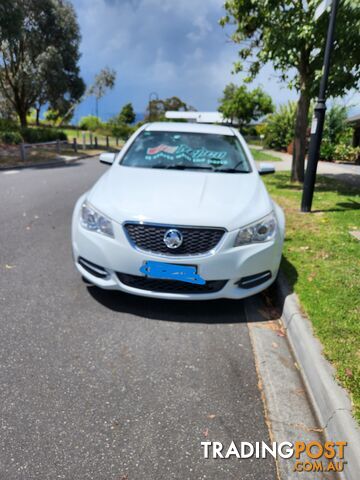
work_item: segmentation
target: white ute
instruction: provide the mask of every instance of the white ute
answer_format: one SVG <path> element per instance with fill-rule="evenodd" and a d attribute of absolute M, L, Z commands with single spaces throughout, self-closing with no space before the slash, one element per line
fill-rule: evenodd
<path fill-rule="evenodd" d="M 75 264 L 80 274 L 93 284 L 104 289 L 112 289 L 145 296 L 169 299 L 200 300 L 220 298 L 240 299 L 255 294 L 268 287 L 276 278 L 281 258 L 285 227 L 284 215 L 281 209 L 269 196 L 260 175 L 274 172 L 274 166 L 260 164 L 259 170 L 244 140 L 237 130 L 231 127 L 177 122 L 148 123 L 136 131 L 118 154 L 106 153 L 100 155 L 100 161 L 111 165 L 90 190 L 81 196 L 75 206 L 72 223 L 72 242 Z"/>

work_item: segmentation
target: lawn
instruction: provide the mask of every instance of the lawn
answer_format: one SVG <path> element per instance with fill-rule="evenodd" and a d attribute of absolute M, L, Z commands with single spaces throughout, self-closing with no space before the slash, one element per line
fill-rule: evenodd
<path fill-rule="evenodd" d="M 303 214 L 299 212 L 301 193 L 301 185 L 289 183 L 289 173 L 278 173 L 264 179 L 271 195 L 284 209 L 287 222 L 287 230 L 282 265 L 283 270 L 300 299 L 302 306 L 312 322 L 316 334 L 324 346 L 324 354 L 336 366 L 338 381 L 348 389 L 353 401 L 355 417 L 360 421 L 360 243 L 348 233 L 352 230 L 360 230 L 360 189 L 336 182 L 319 176 L 314 199 L 313 214 Z"/>
<path fill-rule="evenodd" d="M 266 161 L 270 162 L 274 162 L 281 161 L 281 158 L 278 157 L 264 152 L 261 150 L 250 148 L 250 149 L 255 161 L 260 162 Z"/>

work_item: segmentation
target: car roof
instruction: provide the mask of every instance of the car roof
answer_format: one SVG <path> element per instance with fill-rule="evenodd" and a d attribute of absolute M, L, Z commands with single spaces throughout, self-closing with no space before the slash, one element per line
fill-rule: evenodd
<path fill-rule="evenodd" d="M 147 124 L 144 130 L 149 131 L 161 131 L 180 132 L 201 133 L 234 136 L 234 133 L 231 127 L 219 125 L 207 124 L 192 123 L 182 122 L 155 122 Z"/>

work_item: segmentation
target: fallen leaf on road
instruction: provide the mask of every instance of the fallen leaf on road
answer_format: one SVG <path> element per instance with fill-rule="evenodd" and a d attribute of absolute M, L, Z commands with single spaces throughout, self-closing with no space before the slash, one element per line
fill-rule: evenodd
<path fill-rule="evenodd" d="M 208 437 L 208 436 L 209 431 L 207 427 L 202 433 L 203 433 L 204 437 Z"/>
<path fill-rule="evenodd" d="M 272 347 L 274 348 L 278 348 L 278 344 L 276 342 L 272 342 Z"/>
<path fill-rule="evenodd" d="M 208 417 L 206 418 L 213 419 L 217 416 L 214 414 L 210 414 L 206 416 Z"/>
<path fill-rule="evenodd" d="M 15 265 L 11 265 L 7 264 L 5 265 L 5 269 L 11 269 L 15 268 Z"/>

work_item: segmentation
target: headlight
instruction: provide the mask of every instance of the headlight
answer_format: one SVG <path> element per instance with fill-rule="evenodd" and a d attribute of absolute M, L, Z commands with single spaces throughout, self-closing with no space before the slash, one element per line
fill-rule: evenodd
<path fill-rule="evenodd" d="M 91 206 L 86 202 L 82 205 L 81 212 L 81 217 L 80 222 L 82 226 L 88 230 L 104 234 L 111 237 L 115 237 L 114 236 L 113 228 L 111 220 L 102 214 L 98 212 Z"/>
<path fill-rule="evenodd" d="M 272 240 L 275 237 L 277 224 L 276 219 L 273 213 L 270 214 L 258 221 L 251 224 L 240 229 L 236 238 L 234 246 L 238 246 L 243 245 L 254 243 L 264 242 Z"/>

